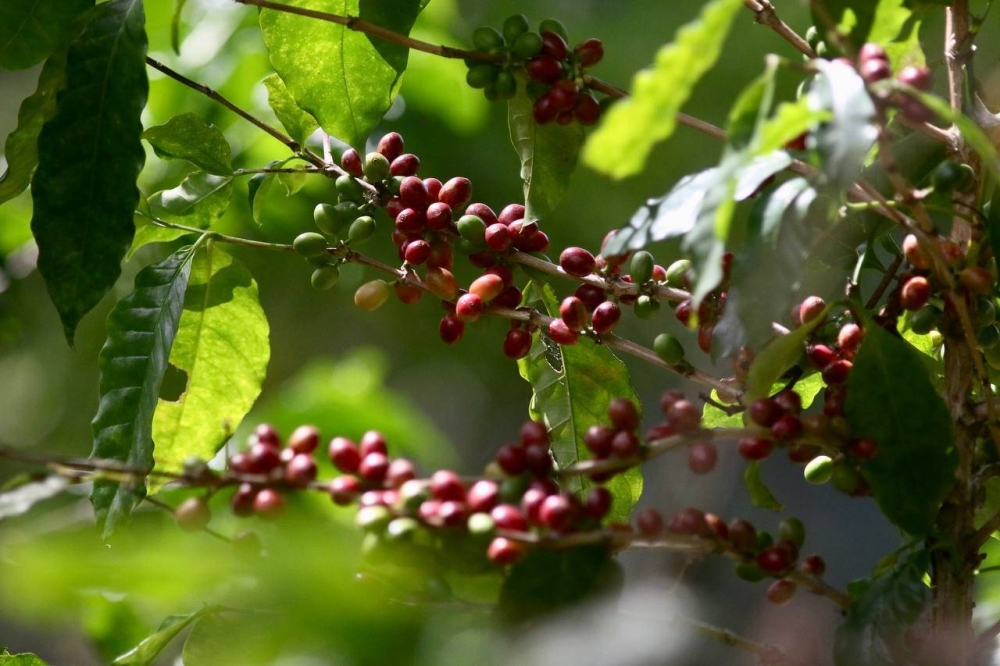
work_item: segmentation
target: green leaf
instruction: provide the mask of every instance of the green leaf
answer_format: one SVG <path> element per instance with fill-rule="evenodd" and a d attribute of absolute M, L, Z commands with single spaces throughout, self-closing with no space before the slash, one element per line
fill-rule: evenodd
<path fill-rule="evenodd" d="M 341 25 L 263 8 L 259 16 L 262 33 L 272 64 L 298 106 L 316 119 L 325 132 L 342 140 L 362 151 L 366 137 L 375 128 L 391 105 L 399 88 L 408 57 L 408 48 L 350 30 Z M 421 7 L 419 0 L 398 0 L 394 2 L 362 2 L 358 0 L 295 0 L 284 4 L 342 15 L 357 16 L 400 34 L 408 35 Z"/>
<path fill-rule="evenodd" d="M 23 514 L 29 510 L 37 503 L 54 496 L 63 491 L 69 484 L 68 480 L 62 476 L 53 474 L 42 479 L 21 484 L 9 489 L 5 488 L 0 494 L 0 521 L 6 518 Z"/>
<path fill-rule="evenodd" d="M 821 324 L 825 316 L 821 316 L 771 341 L 755 358 L 747 375 L 745 401 L 747 406 L 757 399 L 770 395 L 772 387 L 785 372 L 797 364 L 803 355 L 805 342 L 814 329 Z"/>
<path fill-rule="evenodd" d="M 583 440 L 589 426 L 608 423 L 607 408 L 612 398 L 625 397 L 639 407 L 640 403 L 631 385 L 627 368 L 608 348 L 583 337 L 576 345 L 560 346 L 536 332 L 530 354 L 517 362 L 520 374 L 532 387 L 531 417 L 537 420 L 543 420 L 549 429 L 552 440 L 552 450 L 558 466 L 563 467 L 592 457 Z M 641 472 L 637 467 L 618 474 L 605 484 L 614 497 L 609 520 L 626 520 L 630 511 L 641 495 L 643 483 Z M 550 314 L 558 316 L 559 302 L 548 284 L 533 282 L 525 290 L 527 302 L 541 302 Z M 581 490 L 590 486 L 590 480 L 575 477 L 568 483 L 571 490 Z"/>
<path fill-rule="evenodd" d="M 50 54 L 62 49 L 76 19 L 79 15 L 94 4 L 94 0 L 5 0 L 0 6 L 0 69 L 16 70 L 28 68 L 40 62 Z"/>
<path fill-rule="evenodd" d="M 107 318 L 108 339 L 100 355 L 100 404 L 92 425 L 95 440 L 92 457 L 118 461 L 141 470 L 150 470 L 153 465 L 152 425 L 160 386 L 180 319 L 194 251 L 191 246 L 178 251 L 162 262 L 144 269 L 136 276 L 134 291 L 120 301 Z M 95 480 L 91 498 L 99 524 L 103 526 L 105 538 L 109 537 L 119 525 L 127 520 L 132 510 L 146 494 L 142 478 L 121 482 L 104 479 Z"/>
<path fill-rule="evenodd" d="M 187 627 L 194 622 L 205 616 L 220 612 L 224 608 L 219 606 L 209 606 L 199 611 L 185 615 L 168 617 L 161 625 L 157 632 L 147 637 L 129 651 L 117 657 L 111 664 L 117 666 L 146 666 L 152 663 L 173 639 Z"/>
<path fill-rule="evenodd" d="M 193 113 L 185 113 L 172 118 L 165 124 L 148 128 L 141 137 L 149 142 L 157 156 L 163 159 L 185 159 L 205 171 L 218 176 L 228 176 L 232 174 L 231 149 L 223 134 L 217 127 L 206 123 Z"/>
<path fill-rule="evenodd" d="M 30 653 L 11 654 L 5 648 L 0 651 L 0 666 L 49 666 L 47 662 L 35 655 Z"/>
<path fill-rule="evenodd" d="M 755 507 L 779 512 L 783 510 L 783 506 L 775 497 L 761 476 L 760 465 L 759 461 L 749 461 L 745 469 L 743 479 L 750 496 L 751 501 Z"/>
<path fill-rule="evenodd" d="M 185 666 L 216 666 L 220 664 L 242 664 L 248 666 L 271 664 L 279 661 L 278 645 L 282 639 L 271 634 L 266 614 L 244 613 L 237 615 L 230 613 L 220 614 L 216 613 L 199 619 L 184 644 L 182 659 Z"/>
<path fill-rule="evenodd" d="M 538 125 L 533 118 L 533 102 L 526 92 L 527 75 L 519 74 L 518 79 L 518 94 L 508 102 L 508 117 L 511 140 L 520 158 L 526 211 L 525 220 L 534 221 L 547 218 L 562 199 L 569 185 L 569 178 L 577 163 L 578 153 L 585 137 L 583 128 L 579 123 Z"/>
<path fill-rule="evenodd" d="M 96 7 L 79 37 L 69 46 L 65 87 L 57 96 L 57 113 L 43 126 L 38 143 L 39 164 L 32 181 L 33 215 L 31 227 L 39 249 L 38 267 L 61 319 L 68 342 L 72 345 L 75 330 L 81 318 L 111 289 L 120 274 L 120 264 L 133 237 L 133 212 L 140 196 L 135 182 L 144 162 L 140 116 L 149 90 L 144 61 L 147 45 L 144 29 L 144 14 L 141 0 L 116 0 Z"/>
<path fill-rule="evenodd" d="M 181 15 L 188 0 L 175 0 L 175 6 L 172 14 L 170 26 L 170 39 L 171 47 L 176 55 L 180 55 L 180 31 Z"/>
<path fill-rule="evenodd" d="M 833 185 L 843 188 L 854 182 L 861 173 L 867 155 L 878 136 L 878 130 L 874 125 L 875 107 L 868 93 L 866 84 L 852 65 L 841 62 L 816 59 L 811 62 L 818 72 L 810 87 L 806 98 L 810 109 L 819 112 L 829 112 L 833 117 L 809 135 L 809 145 L 817 150 L 821 159 L 821 169 Z"/>
<path fill-rule="evenodd" d="M 906 66 L 925 66 L 925 57 L 920 44 L 919 33 L 923 19 L 922 12 L 908 7 L 910 0 L 879 0 L 872 28 L 866 40 L 880 44 L 884 47 L 889 58 L 892 71 L 897 72 Z"/>
<path fill-rule="evenodd" d="M 4 156 L 7 162 L 7 169 L 0 178 L 0 204 L 14 198 L 27 188 L 38 161 L 38 138 L 43 126 L 56 112 L 56 94 L 65 83 L 66 54 L 64 49 L 52 54 L 46 61 L 41 71 L 35 92 L 23 101 L 19 109 L 17 127 L 6 139 Z"/>
<path fill-rule="evenodd" d="M 948 103 L 934 95 L 921 92 L 909 86 L 905 86 L 906 92 L 917 97 L 941 119 L 956 126 L 960 131 L 963 139 L 981 158 L 984 166 L 988 168 L 995 174 L 1000 175 L 1000 165 L 997 150 L 990 139 L 975 121 L 959 111 L 952 109 Z"/>
<path fill-rule="evenodd" d="M 922 580 L 929 567 L 927 551 L 921 551 L 908 559 L 890 573 L 858 587 L 861 591 L 848 608 L 846 619 L 837 630 L 834 643 L 834 658 L 837 666 L 892 666 L 922 663 L 913 652 L 912 631 L 931 599 L 931 592 Z"/>
<path fill-rule="evenodd" d="M 149 198 L 150 214 L 155 217 L 181 223 L 201 229 L 207 229 L 224 214 L 228 207 L 232 196 L 233 180 L 232 176 L 218 176 L 198 171 L 185 177 L 181 184 L 174 188 L 155 193 Z"/>
<path fill-rule="evenodd" d="M 263 83 L 268 93 L 268 103 L 289 136 L 301 145 L 305 145 L 306 140 L 312 135 L 319 126 L 315 118 L 300 108 L 285 86 L 281 78 L 276 74 L 271 74 L 263 79 Z"/>
<path fill-rule="evenodd" d="M 846 413 L 854 436 L 871 438 L 878 442 L 879 454 L 862 466 L 862 472 L 870 484 L 873 496 L 888 519 L 914 536 L 925 536 L 931 528 L 943 500 L 953 485 L 957 459 L 952 443 L 952 420 L 948 409 L 936 391 L 919 352 L 903 340 L 892 335 L 876 324 L 871 323 L 865 327 L 865 338 L 857 354 L 848 383 Z"/>
<path fill-rule="evenodd" d="M 184 307 L 169 359 L 170 365 L 187 375 L 186 389 L 177 401 L 158 400 L 152 425 L 156 466 L 170 470 L 181 469 L 185 458 L 192 456 L 210 459 L 239 424 L 259 395 L 270 355 L 268 322 L 259 304 L 257 286 L 248 270 L 233 257 L 214 244 L 210 243 L 195 255 L 184 301 Z M 151 481 L 151 492 L 161 485 Z"/>
<path fill-rule="evenodd" d="M 731 415 L 709 403 L 705 403 L 702 418 L 702 427 L 706 429 L 713 428 L 741 428 L 743 425 L 742 417 L 739 413 Z M 717 401 L 719 400 L 718 391 L 712 390 L 711 397 Z"/>
<path fill-rule="evenodd" d="M 530 550 L 524 560 L 513 566 L 502 588 L 498 611 L 501 617 L 514 622 L 521 622 L 581 602 L 602 592 L 611 592 L 620 582 L 622 574 L 618 563 L 614 560 L 606 547 L 589 545 L 570 549 L 554 550 L 539 548 Z"/>
<path fill-rule="evenodd" d="M 706 5 L 698 19 L 680 29 L 674 42 L 659 50 L 652 68 L 641 71 L 634 77 L 631 95 L 612 106 L 599 127 L 586 143 L 583 159 L 588 166 L 617 179 L 637 174 L 642 170 L 653 147 L 670 136 L 675 128 L 677 114 L 702 76 L 713 67 L 721 52 L 733 20 L 742 7 L 740 0 L 714 0 Z"/>
<path fill-rule="evenodd" d="M 829 120 L 832 116 L 829 110 L 810 108 L 808 99 L 804 98 L 795 102 L 784 102 L 778 105 L 773 117 L 762 123 L 755 139 L 755 150 L 759 153 L 767 153 L 771 151 L 782 149 L 787 143 L 804 133 L 812 130 L 821 123 Z"/>
<path fill-rule="evenodd" d="M 875 13 L 877 9 L 877 0 L 859 3 L 854 0 L 824 0 L 823 4 L 813 6 L 812 16 L 814 26 L 826 26 L 831 19 L 836 25 L 840 34 L 847 36 L 851 44 L 858 47 L 866 41 L 875 19 Z"/>

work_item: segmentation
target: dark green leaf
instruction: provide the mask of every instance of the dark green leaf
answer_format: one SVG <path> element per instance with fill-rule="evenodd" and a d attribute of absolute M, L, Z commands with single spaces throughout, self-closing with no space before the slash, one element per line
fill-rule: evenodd
<path fill-rule="evenodd" d="M 803 354 L 805 342 L 814 329 L 821 323 L 824 317 L 821 316 L 775 339 L 769 344 L 755 357 L 747 376 L 745 400 L 747 405 L 759 398 L 768 396 L 773 386 L 782 375 L 799 361 Z"/>
<path fill-rule="evenodd" d="M 56 115 L 43 126 L 38 143 L 39 164 L 32 181 L 33 213 L 31 227 L 39 249 L 38 267 L 61 319 L 67 339 L 71 344 L 80 319 L 111 289 L 120 274 L 120 264 L 134 235 L 133 214 L 140 195 L 135 183 L 144 161 L 140 117 L 149 90 L 144 61 L 147 44 L 144 29 L 144 14 L 141 0 L 117 0 L 98 6 L 90 15 L 90 21 L 68 50 L 65 88 L 58 94 Z"/>
<path fill-rule="evenodd" d="M 721 52 L 733 20 L 744 4 L 739 0 L 714 0 L 706 5 L 698 19 L 680 29 L 674 42 L 661 48 L 652 67 L 637 73 L 633 80 L 631 95 L 612 106 L 597 131 L 592 134 L 584 149 L 584 161 L 593 169 L 617 179 L 637 174 L 642 170 L 653 147 L 670 136 L 675 128 L 677 114 L 702 76 L 713 67 Z"/>
<path fill-rule="evenodd" d="M 861 173 L 866 156 L 877 138 L 878 132 L 873 123 L 875 116 L 875 108 L 866 88 L 866 84 L 852 65 L 836 61 L 817 59 L 812 62 L 818 73 L 811 85 L 807 97 L 809 107 L 816 112 L 829 111 L 833 117 L 809 135 L 810 146 L 819 152 L 821 159 L 821 169 L 833 185 L 843 188 L 854 182 Z"/>
<path fill-rule="evenodd" d="M 578 344 L 567 346 L 547 345 L 537 332 L 529 356 L 518 361 L 521 376 L 531 384 L 533 393 L 531 413 L 536 420 L 544 420 L 550 431 L 553 453 L 559 468 L 592 457 L 582 440 L 588 428 L 596 424 L 608 424 L 607 407 L 612 398 L 626 397 L 639 406 L 639 400 L 631 386 L 627 367 L 605 346 L 597 345 L 588 339 L 581 339 Z M 633 468 L 617 475 L 606 484 L 614 498 L 610 515 L 612 520 L 625 520 L 641 494 L 643 482 L 640 469 Z M 549 313 L 557 317 L 559 304 L 551 287 L 543 283 L 531 282 L 526 290 L 527 302 L 541 302 Z M 574 490 L 589 487 L 590 482 L 574 476 L 570 486 Z M 547 351 L 556 357 L 546 359 Z"/>
<path fill-rule="evenodd" d="M 161 625 L 158 631 L 144 639 L 137 645 L 127 652 L 117 657 L 111 664 L 118 666 L 146 666 L 154 661 L 157 657 L 176 636 L 192 623 L 205 616 L 220 612 L 223 608 L 219 606 L 210 606 L 188 615 L 174 616 L 166 619 Z"/>
<path fill-rule="evenodd" d="M 760 464 L 757 460 L 748 462 L 743 475 L 744 483 L 749 493 L 751 501 L 757 507 L 774 511 L 779 512 L 783 510 L 783 506 L 775 497 L 761 476 Z"/>
<path fill-rule="evenodd" d="M 270 355 L 268 322 L 259 304 L 257 286 L 248 270 L 227 252 L 210 243 L 194 257 L 184 300 L 184 307 L 169 358 L 171 366 L 186 374 L 187 382 L 184 392 L 176 401 L 158 400 L 152 427 L 156 466 L 165 469 L 180 469 L 188 456 L 210 459 L 239 424 L 259 395 Z M 154 492 L 160 485 L 151 481 L 150 488 Z"/>
<path fill-rule="evenodd" d="M 184 159 L 207 172 L 219 176 L 228 176 L 232 174 L 231 157 L 231 149 L 223 134 L 217 127 L 206 123 L 193 113 L 186 113 L 171 118 L 166 124 L 149 128 L 143 133 L 142 138 L 149 142 L 158 156 L 164 159 Z"/>
<path fill-rule="evenodd" d="M 41 71 L 35 92 L 23 101 L 19 110 L 17 127 L 6 139 L 4 156 L 7 162 L 7 169 L 0 178 L 0 204 L 14 198 L 27 188 L 38 161 L 38 138 L 43 126 L 56 112 L 56 95 L 65 83 L 66 50 L 60 50 L 52 54 L 46 61 Z"/>
<path fill-rule="evenodd" d="M 525 90 L 527 76 L 519 75 L 518 80 L 518 94 L 508 102 L 508 117 L 511 140 L 520 158 L 526 211 L 525 219 L 531 221 L 543 219 L 549 216 L 561 200 L 569 185 L 569 178 L 577 163 L 578 153 L 584 139 L 584 127 L 575 122 L 564 125 L 553 123 L 541 125 L 535 122 L 533 114 L 533 102 Z"/>
<path fill-rule="evenodd" d="M 621 577 L 620 566 L 612 558 L 608 548 L 601 546 L 584 546 L 565 550 L 532 549 L 524 560 L 513 567 L 502 588 L 498 611 L 507 621 L 520 622 L 554 611 L 571 604 L 577 603 L 602 592 L 613 592 Z"/>
<path fill-rule="evenodd" d="M 180 55 L 180 29 L 181 15 L 188 0 L 175 0 L 175 7 L 172 15 L 170 27 L 170 37 L 171 47 L 176 55 Z"/>
<path fill-rule="evenodd" d="M 274 68 L 299 106 L 317 120 L 324 131 L 362 150 L 367 136 L 374 129 L 390 106 L 399 88 L 408 57 L 408 48 L 350 30 L 341 25 L 263 8 L 260 13 L 261 30 Z M 421 8 L 419 0 L 401 0 L 389 3 L 366 0 L 297 0 L 286 4 L 343 15 L 357 16 L 404 35 L 408 34 Z"/>
<path fill-rule="evenodd" d="M 18 70 L 30 67 L 40 62 L 50 54 L 63 49 L 74 22 L 79 15 L 94 4 L 94 0 L 5 0 L 0 5 L 0 69 Z"/>
<path fill-rule="evenodd" d="M 892 572 L 854 589 L 860 592 L 852 601 L 845 620 L 837 630 L 834 646 L 834 655 L 836 666 L 901 666 L 908 664 L 920 663 L 913 653 L 911 632 L 930 600 L 930 589 L 922 582 L 929 565 L 926 551 L 921 551 L 901 564 Z"/>
<path fill-rule="evenodd" d="M 848 384 L 846 412 L 854 436 L 871 438 L 878 442 L 879 454 L 861 468 L 882 511 L 893 523 L 915 536 L 923 536 L 930 530 L 943 500 L 953 485 L 957 459 L 952 443 L 952 420 L 946 405 L 936 391 L 919 352 L 903 340 L 872 323 L 865 327 L 865 338 L 855 359 Z"/>
<path fill-rule="evenodd" d="M 107 318 L 108 339 L 100 355 L 100 404 L 92 425 L 95 440 L 92 457 L 115 460 L 141 470 L 150 470 L 153 466 L 152 424 L 162 378 L 166 370 L 171 347 L 178 328 L 194 249 L 187 246 L 160 263 L 146 268 L 136 276 L 134 291 L 119 302 Z M 145 495 L 144 479 L 138 478 L 121 482 L 101 479 L 95 480 L 91 500 L 106 538 L 122 523 L 127 520 L 132 510 Z"/>
<path fill-rule="evenodd" d="M 60 493 L 69 485 L 65 477 L 57 475 L 50 475 L 40 480 L 29 482 L 0 492 L 0 521 L 6 518 L 23 514 L 36 504 Z"/>
<path fill-rule="evenodd" d="M 318 127 L 316 119 L 301 109 L 289 93 L 284 83 L 276 73 L 268 76 L 262 82 L 268 92 L 268 103 L 289 136 L 301 145 L 305 145 L 306 141 Z"/>

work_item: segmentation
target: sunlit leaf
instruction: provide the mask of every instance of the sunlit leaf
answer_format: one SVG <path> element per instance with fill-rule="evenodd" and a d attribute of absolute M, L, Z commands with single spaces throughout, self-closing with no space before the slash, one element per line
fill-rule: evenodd
<path fill-rule="evenodd" d="M 259 395 L 270 355 L 268 323 L 258 300 L 257 285 L 247 269 L 234 258 L 216 245 L 210 243 L 196 254 L 192 264 L 179 325 L 169 357 L 170 365 L 187 374 L 187 383 L 184 392 L 177 401 L 159 400 L 152 423 L 155 465 L 168 470 L 179 470 L 188 456 L 210 459 L 237 427 Z M 149 484 L 152 491 L 160 486 L 155 480 Z"/>
<path fill-rule="evenodd" d="M 186 615 L 167 618 L 156 633 L 147 637 L 129 651 L 117 657 L 111 664 L 117 666 L 146 666 L 152 663 L 173 639 L 187 627 L 201 618 L 219 612 L 223 608 L 216 606 L 209 606 L 199 611 Z"/>
<path fill-rule="evenodd" d="M 217 127 L 206 123 L 193 113 L 184 113 L 170 119 L 166 124 L 149 128 L 142 135 L 145 140 L 149 142 L 158 156 L 167 159 L 183 159 L 211 174 L 219 176 L 227 176 L 232 173 L 231 158 L 231 149 L 223 134 Z"/>
<path fill-rule="evenodd" d="M 745 398 L 746 404 L 750 404 L 755 400 L 769 395 L 774 384 L 783 374 L 800 360 L 803 354 L 805 342 L 814 329 L 821 324 L 824 317 L 820 316 L 775 339 L 757 354 L 747 375 Z"/>
<path fill-rule="evenodd" d="M 90 16 L 90 21 L 70 46 L 67 57 L 66 84 L 57 97 L 57 113 L 43 126 L 38 143 L 39 164 L 32 181 L 33 216 L 32 229 L 39 249 L 38 267 L 61 319 L 67 340 L 72 343 L 78 322 L 112 288 L 120 273 L 120 264 L 134 235 L 133 215 L 139 195 L 135 182 L 144 162 L 140 117 L 149 90 L 144 61 L 147 45 L 144 29 L 144 14 L 141 0 L 117 0 L 98 6 Z"/>
<path fill-rule="evenodd" d="M 854 182 L 861 173 L 867 155 L 879 134 L 874 124 L 875 108 L 864 81 L 852 65 L 836 61 L 817 59 L 813 63 L 819 74 L 812 82 L 807 97 L 809 108 L 818 112 L 828 111 L 832 117 L 808 135 L 808 145 L 819 152 L 821 159 L 821 169 L 833 185 L 845 187 Z"/>
<path fill-rule="evenodd" d="M 290 94 L 281 78 L 276 73 L 268 76 L 262 81 L 268 93 L 268 103 L 289 136 L 301 145 L 305 145 L 306 141 L 318 127 L 317 120 L 301 109 Z"/>
<path fill-rule="evenodd" d="M 743 479 L 753 505 L 760 508 L 778 512 L 783 511 L 783 505 L 777 500 L 768 486 L 764 481 L 761 475 L 760 464 L 757 460 L 748 462 L 744 472 Z"/>

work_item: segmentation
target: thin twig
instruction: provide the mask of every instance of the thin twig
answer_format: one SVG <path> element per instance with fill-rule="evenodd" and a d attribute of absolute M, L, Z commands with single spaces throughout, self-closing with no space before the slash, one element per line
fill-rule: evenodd
<path fill-rule="evenodd" d="M 762 663 L 774 666 L 805 666 L 805 662 L 800 661 L 792 657 L 776 646 L 757 642 L 738 635 L 728 630 L 720 628 L 701 622 L 679 617 L 680 622 L 696 632 L 710 639 L 734 648 L 754 654 L 760 659 Z"/>
<path fill-rule="evenodd" d="M 757 23 L 767 26 L 774 31 L 800 52 L 810 58 L 817 58 L 816 54 L 807 41 L 786 24 L 778 17 L 775 9 L 770 0 L 744 0 L 744 5 L 755 13 Z"/>
<path fill-rule="evenodd" d="M 902 264 L 903 260 L 903 255 L 897 255 L 889 267 L 887 267 L 879 283 L 865 304 L 865 308 L 869 310 L 873 309 L 879 302 L 886 290 L 895 278 L 896 273 Z"/>

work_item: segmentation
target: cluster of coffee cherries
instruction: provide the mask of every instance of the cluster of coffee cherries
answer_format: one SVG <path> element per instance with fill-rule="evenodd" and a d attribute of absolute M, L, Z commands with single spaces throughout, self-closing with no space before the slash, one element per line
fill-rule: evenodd
<path fill-rule="evenodd" d="M 856 67 L 863 80 L 870 85 L 892 78 L 893 74 L 887 53 L 884 48 L 875 43 L 865 43 L 859 51 Z M 918 99 L 909 95 L 894 95 L 884 101 L 892 105 L 898 107 L 903 116 L 912 122 L 922 123 L 932 120 L 937 116 Z M 933 75 L 928 67 L 910 65 L 900 70 L 896 77 L 897 81 L 923 92 L 929 92 L 933 84 Z"/>
<path fill-rule="evenodd" d="M 525 70 L 529 78 L 525 91 L 533 101 L 533 117 L 540 124 L 557 123 L 565 125 L 575 120 L 583 125 L 594 125 L 601 115 L 601 104 L 584 86 L 585 70 L 599 63 L 604 54 L 603 43 L 597 39 L 588 39 L 569 49 L 566 29 L 559 20 L 549 19 L 542 21 L 537 32 L 531 30 L 528 20 L 522 13 L 508 17 L 499 31 L 491 27 L 480 27 L 473 32 L 473 44 L 481 52 L 506 57 L 503 64 L 468 59 L 467 83 L 472 87 L 482 89 L 488 100 L 509 99 L 516 95 L 518 83 L 515 72 Z"/>

